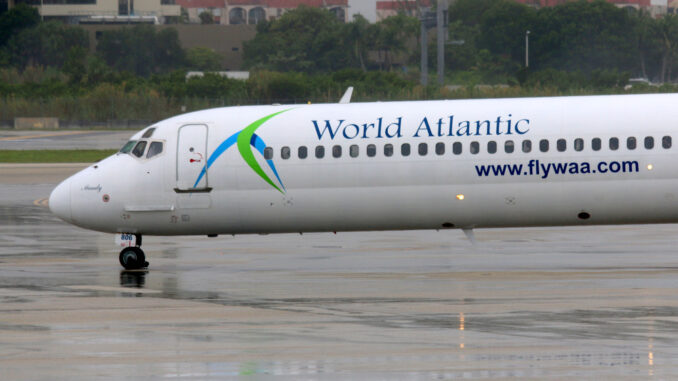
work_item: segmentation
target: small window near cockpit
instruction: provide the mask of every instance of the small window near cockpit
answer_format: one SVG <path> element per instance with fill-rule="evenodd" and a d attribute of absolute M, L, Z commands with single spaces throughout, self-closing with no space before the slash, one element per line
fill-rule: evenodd
<path fill-rule="evenodd" d="M 156 129 L 156 128 L 153 127 L 146 130 L 142 136 L 142 138 L 148 138 L 152 137 L 153 134 Z"/>
<path fill-rule="evenodd" d="M 267 160 L 272 160 L 274 152 L 272 147 L 266 147 L 264 150 L 264 159 Z"/>
<path fill-rule="evenodd" d="M 135 140 L 130 140 L 123 146 L 119 152 L 125 154 L 129 153 L 135 145 L 138 142 Z"/>
<path fill-rule="evenodd" d="M 142 157 L 144 154 L 145 149 L 147 145 L 147 142 L 145 141 L 139 141 L 132 151 L 132 154 L 137 157 Z"/>
<path fill-rule="evenodd" d="M 151 158 L 160 154 L 163 150 L 163 142 L 159 142 L 155 141 L 157 142 L 151 142 L 146 157 L 150 159 Z"/>

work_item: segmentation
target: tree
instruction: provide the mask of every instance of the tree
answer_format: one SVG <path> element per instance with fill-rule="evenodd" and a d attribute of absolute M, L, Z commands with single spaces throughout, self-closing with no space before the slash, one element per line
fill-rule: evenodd
<path fill-rule="evenodd" d="M 357 59 L 360 67 L 363 71 L 367 71 L 367 63 L 368 49 L 370 46 L 370 38 L 369 34 L 371 30 L 371 25 L 367 19 L 360 14 L 354 15 L 354 21 L 348 24 L 345 29 L 346 31 L 346 37 L 348 41 L 350 41 L 353 47 L 353 54 Z"/>
<path fill-rule="evenodd" d="M 602 0 L 597 0 L 589 3 L 584 1 L 570 2 L 554 7 L 545 7 L 538 11 L 536 24 L 532 30 L 530 41 L 534 65 L 539 68 L 551 67 L 562 70 L 581 70 L 588 73 L 595 69 L 606 68 L 624 71 L 637 69 L 636 39 L 633 34 L 635 27 L 634 22 L 628 12 Z"/>
<path fill-rule="evenodd" d="M 389 17 L 381 21 L 374 25 L 375 31 L 372 35 L 373 39 L 372 47 L 379 53 L 380 62 L 380 66 L 389 70 L 392 68 L 394 56 L 399 54 L 406 55 L 407 50 L 411 51 L 414 49 L 408 49 L 407 42 L 415 42 L 414 37 L 419 29 L 419 20 L 413 17 L 407 16 L 401 13 L 395 16 Z M 407 56 L 402 60 L 407 61 Z"/>
<path fill-rule="evenodd" d="M 222 56 L 211 49 L 203 47 L 195 47 L 187 50 L 187 60 L 188 68 L 192 70 L 209 71 L 219 71 L 222 67 Z"/>
<path fill-rule="evenodd" d="M 258 67 L 283 71 L 300 71 L 311 72 L 335 70 L 339 68 L 356 65 L 357 60 L 353 54 L 354 46 L 347 41 L 345 24 L 341 23 L 327 10 L 302 6 L 296 9 L 286 13 L 279 19 L 269 22 L 262 22 L 257 25 L 257 34 L 254 39 L 244 44 L 244 55 L 246 67 Z"/>
<path fill-rule="evenodd" d="M 213 24 L 214 22 L 213 16 L 211 12 L 205 11 L 204 11 L 199 14 L 200 21 L 201 19 L 201 24 Z"/>
<path fill-rule="evenodd" d="M 678 49 L 678 16 L 674 15 L 667 15 L 656 22 L 655 27 L 657 37 L 661 44 L 661 68 L 659 78 L 660 82 L 663 83 L 668 81 L 670 82 L 672 78 L 672 71 Z"/>
<path fill-rule="evenodd" d="M 480 47 L 488 50 L 496 55 L 507 57 L 517 62 L 521 62 L 524 55 L 524 37 L 527 30 L 534 29 L 535 24 L 536 12 L 534 8 L 511 1 L 495 1 L 480 18 L 480 28 L 481 36 L 479 40 Z"/>
<path fill-rule="evenodd" d="M 35 26 L 40 22 L 40 17 L 37 9 L 21 2 L 7 12 L 0 15 L 0 47 L 4 46 L 10 37 L 18 33 L 22 30 Z"/>
<path fill-rule="evenodd" d="M 68 75 L 71 83 L 80 83 L 87 74 L 86 64 L 88 52 L 84 47 L 78 46 L 73 46 L 69 50 L 65 61 L 62 68 L 62 72 Z"/>
<path fill-rule="evenodd" d="M 82 28 L 70 26 L 54 21 L 39 24 L 32 28 L 24 29 L 11 37 L 7 42 L 6 48 L 10 58 L 10 63 L 19 68 L 23 68 L 36 65 L 47 66 L 51 66 L 61 68 L 65 61 L 70 50 L 75 47 L 79 47 L 86 50 L 89 43 L 86 32 Z"/>
<path fill-rule="evenodd" d="M 155 27 L 148 25 L 137 25 L 133 27 L 103 32 L 97 47 L 97 53 L 113 68 L 119 71 L 127 71 L 142 76 L 147 76 L 153 73 L 167 72 L 185 66 L 185 53 L 181 47 L 178 38 L 178 34 L 175 29 L 171 28 L 164 29 L 156 33 Z"/>

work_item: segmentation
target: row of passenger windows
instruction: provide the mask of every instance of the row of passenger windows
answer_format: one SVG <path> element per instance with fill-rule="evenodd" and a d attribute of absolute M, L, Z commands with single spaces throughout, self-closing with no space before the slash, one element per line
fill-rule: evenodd
<path fill-rule="evenodd" d="M 539 152 L 548 152 L 551 148 L 551 143 L 547 138 L 537 141 Z M 617 151 L 621 145 L 619 138 L 613 137 L 608 139 L 607 146 L 611 151 Z M 516 143 L 510 139 L 503 143 L 503 149 L 505 153 L 512 153 L 516 151 Z M 580 152 L 584 150 L 586 144 L 584 139 L 578 138 L 572 142 L 572 146 L 575 151 Z M 554 148 L 559 152 L 565 152 L 568 145 L 566 139 L 556 139 Z M 429 154 L 429 143 L 419 143 L 416 147 L 417 152 L 421 157 Z M 655 137 L 648 136 L 643 139 L 643 147 L 648 150 L 655 149 Z M 530 153 L 533 149 L 532 140 L 523 140 L 520 144 L 520 150 L 525 153 Z M 494 154 L 498 152 L 500 144 L 495 141 L 488 141 L 486 147 L 487 153 Z M 593 138 L 590 143 L 591 149 L 599 152 L 603 147 L 603 140 L 599 138 Z M 446 151 L 446 143 L 438 142 L 431 149 L 438 155 L 444 155 Z M 627 137 L 625 145 L 628 150 L 635 150 L 639 144 L 635 137 Z M 391 143 L 383 145 L 383 155 L 387 157 L 394 156 L 395 146 Z M 400 145 L 400 156 L 409 156 L 413 150 L 409 143 L 404 143 Z M 343 146 L 335 145 L 331 147 L 331 156 L 339 159 L 343 154 Z M 305 146 L 299 146 L 297 152 L 297 157 L 302 160 L 309 156 L 309 148 Z M 669 150 L 672 146 L 672 136 L 665 136 L 661 138 L 661 147 Z M 366 156 L 371 157 L 377 156 L 377 146 L 369 143 L 366 147 Z M 463 146 L 461 142 L 453 142 L 452 147 L 452 154 L 459 155 L 463 153 Z M 324 158 L 326 154 L 325 146 L 320 145 L 315 147 L 314 152 L 316 158 Z M 468 149 L 471 154 L 478 154 L 481 148 L 480 143 L 475 141 L 470 143 Z M 349 156 L 354 158 L 359 156 L 360 150 L 359 145 L 351 145 L 348 149 Z M 280 149 L 281 159 L 290 159 L 292 152 L 290 147 L 285 146 Z M 272 146 L 264 149 L 265 159 L 269 160 L 273 159 L 274 154 Z"/>

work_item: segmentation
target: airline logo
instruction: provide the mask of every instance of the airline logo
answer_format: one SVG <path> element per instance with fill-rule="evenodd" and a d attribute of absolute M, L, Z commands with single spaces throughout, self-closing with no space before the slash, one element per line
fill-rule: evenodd
<path fill-rule="evenodd" d="M 495 118 L 484 120 L 460 120 L 453 115 L 447 117 L 433 118 L 426 117 L 416 122 L 418 126 L 414 133 L 408 134 L 415 138 L 430 137 L 457 137 L 514 135 L 523 135 L 529 132 L 531 119 L 515 119 L 511 113 L 506 116 L 499 115 Z M 320 121 L 316 120 L 312 121 L 318 140 L 341 138 L 349 140 L 358 139 L 383 138 L 390 139 L 404 137 L 403 126 L 414 126 L 414 124 L 403 123 L 403 117 L 386 120 L 382 116 L 373 121 L 367 122 L 348 122 L 344 119 Z"/>
<path fill-rule="evenodd" d="M 193 187 L 196 188 L 208 170 L 217 159 L 230 148 L 235 145 L 243 159 L 254 172 L 273 188 L 284 194 L 286 190 L 272 159 L 265 161 L 277 180 L 274 182 L 262 168 L 256 158 L 252 148 L 256 149 L 263 158 L 267 144 L 254 132 L 269 120 L 292 109 L 287 109 L 267 116 L 260 119 L 247 126 L 242 130 L 234 134 L 220 144 L 210 156 L 205 167 L 198 177 Z"/>

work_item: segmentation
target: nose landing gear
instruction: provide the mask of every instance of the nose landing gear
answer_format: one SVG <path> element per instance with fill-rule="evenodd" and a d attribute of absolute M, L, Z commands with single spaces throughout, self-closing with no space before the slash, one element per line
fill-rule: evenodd
<path fill-rule="evenodd" d="M 127 270 L 134 270 L 148 267 L 149 265 L 145 258 L 145 254 L 141 248 L 141 235 L 137 233 L 136 238 L 136 246 L 127 247 L 120 252 L 119 259 L 121 265 Z"/>

